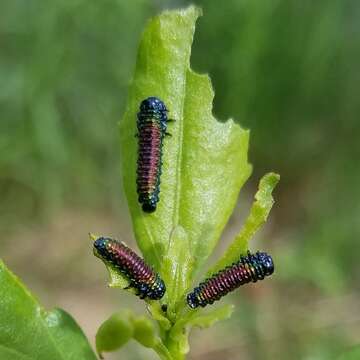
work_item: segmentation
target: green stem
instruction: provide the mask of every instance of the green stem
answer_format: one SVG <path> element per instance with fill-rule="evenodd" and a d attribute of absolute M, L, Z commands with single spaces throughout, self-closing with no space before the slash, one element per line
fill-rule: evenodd
<path fill-rule="evenodd" d="M 180 351 L 179 342 L 181 341 L 180 339 L 170 335 L 173 332 L 174 328 L 173 326 L 170 330 L 166 331 L 163 341 L 163 343 L 170 355 L 172 360 L 185 360 L 186 356 L 183 352 Z"/>
<path fill-rule="evenodd" d="M 172 340 L 166 344 L 166 346 L 168 351 L 171 355 L 171 359 L 174 360 L 185 360 L 185 354 L 181 353 L 178 348 L 178 344 L 176 341 L 176 343 Z"/>
<path fill-rule="evenodd" d="M 156 343 L 153 348 L 156 353 L 158 354 L 160 359 L 163 360 L 173 360 L 174 358 L 169 351 L 165 345 L 160 341 Z"/>

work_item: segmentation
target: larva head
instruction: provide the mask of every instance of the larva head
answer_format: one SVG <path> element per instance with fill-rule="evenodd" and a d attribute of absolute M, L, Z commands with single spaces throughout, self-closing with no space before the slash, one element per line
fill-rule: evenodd
<path fill-rule="evenodd" d="M 154 200 L 149 200 L 151 201 L 147 201 L 143 203 L 142 208 L 144 212 L 151 213 L 155 211 L 156 209 L 156 201 Z"/>
<path fill-rule="evenodd" d="M 273 260 L 271 256 L 264 252 L 258 252 L 257 255 L 258 259 L 263 267 L 263 268 L 265 272 L 265 276 L 267 276 L 271 275 L 274 271 L 274 265 Z"/>
<path fill-rule="evenodd" d="M 147 111 L 151 110 L 154 111 L 158 111 L 162 112 L 167 111 L 165 104 L 158 98 L 156 97 L 149 97 L 147 98 L 141 102 L 140 107 L 140 111 Z"/>
<path fill-rule="evenodd" d="M 187 302 L 190 307 L 190 308 L 194 309 L 196 308 L 200 305 L 195 293 L 194 292 L 187 294 Z"/>
<path fill-rule="evenodd" d="M 99 257 L 102 258 L 106 257 L 106 255 L 108 252 L 108 247 L 111 240 L 110 238 L 102 237 L 98 237 L 100 238 L 96 239 L 93 246 L 94 246 L 94 254 Z"/>

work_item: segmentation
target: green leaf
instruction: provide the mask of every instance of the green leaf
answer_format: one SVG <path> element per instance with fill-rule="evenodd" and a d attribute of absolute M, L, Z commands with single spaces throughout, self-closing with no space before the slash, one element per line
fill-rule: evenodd
<path fill-rule="evenodd" d="M 206 313 L 198 313 L 190 318 L 190 319 L 187 323 L 190 325 L 198 327 L 204 329 L 202 328 L 207 328 L 213 326 L 216 322 L 228 319 L 230 317 L 234 310 L 234 306 L 229 304 L 222 306 L 215 309 Z"/>
<path fill-rule="evenodd" d="M 168 250 L 163 259 L 162 268 L 162 273 L 166 284 L 172 284 L 172 286 L 168 286 L 165 299 L 167 306 L 167 315 L 175 321 L 176 309 L 177 305 L 184 306 L 184 293 L 190 280 L 189 276 L 194 265 L 194 259 L 189 257 L 188 251 L 189 247 L 189 240 L 187 234 L 181 226 L 177 226 L 171 234 L 169 242 Z M 174 261 L 175 258 L 178 261 Z"/>
<path fill-rule="evenodd" d="M 118 312 L 114 314 L 101 325 L 98 330 L 96 336 L 96 349 L 101 357 L 102 352 L 109 352 L 114 351 L 120 348 L 124 345 L 133 337 L 134 331 L 134 327 L 131 319 L 132 315 L 131 311 L 124 310 Z"/>
<path fill-rule="evenodd" d="M 272 192 L 276 186 L 280 179 L 280 175 L 273 173 L 267 173 L 260 181 L 259 188 L 255 196 L 255 201 L 250 211 L 250 214 L 246 220 L 240 232 L 226 251 L 220 260 L 208 271 L 208 275 L 213 274 L 224 268 L 230 264 L 238 260 L 240 255 L 247 252 L 249 240 L 253 237 L 256 232 L 266 220 L 273 205 L 274 201 L 272 196 Z"/>
<path fill-rule="evenodd" d="M 55 309 L 49 312 L 44 309 L 24 286 L 16 276 L 7 269 L 3 262 L 0 261 L 0 290 L 1 294 L 0 303 L 0 360 L 95 360 L 96 357 L 82 331 L 73 319 L 64 311 L 59 309 Z"/>
<path fill-rule="evenodd" d="M 120 124 L 123 181 L 137 242 L 145 257 L 161 274 L 166 281 L 170 312 L 176 302 L 181 303 L 184 289 L 189 286 L 189 280 L 195 269 L 203 263 L 213 250 L 235 206 L 239 190 L 250 175 L 251 168 L 247 160 L 249 133 L 231 120 L 220 122 L 212 116 L 212 105 L 214 94 L 208 76 L 195 74 L 190 68 L 190 55 L 196 20 L 201 13 L 198 8 L 191 6 L 184 10 L 166 11 L 148 23 L 141 39 L 136 67 L 125 112 Z M 148 96 L 156 96 L 162 99 L 170 110 L 169 117 L 176 120 L 167 127 L 172 136 L 164 140 L 160 200 L 156 211 L 151 214 L 144 213 L 138 203 L 136 189 L 136 167 L 137 159 L 136 116 L 140 102 Z M 171 265 L 167 259 L 171 259 Z"/>

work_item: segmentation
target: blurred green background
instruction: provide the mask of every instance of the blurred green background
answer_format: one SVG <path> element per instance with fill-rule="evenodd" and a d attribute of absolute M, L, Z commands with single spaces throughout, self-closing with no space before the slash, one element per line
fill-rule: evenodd
<path fill-rule="evenodd" d="M 203 7 L 204 16 L 198 21 L 191 63 L 196 71 L 210 73 L 215 90 L 214 112 L 221 120 L 232 116 L 251 131 L 250 160 L 254 166 L 254 173 L 240 195 L 238 206 L 223 237 L 218 254 L 239 229 L 247 213 L 260 176 L 271 169 L 281 173 L 281 181 L 275 193 L 276 203 L 265 228 L 251 245 L 273 253 L 277 266 L 276 276 L 255 288 L 242 289 L 224 300 L 238 304 L 233 318 L 206 331 L 194 331 L 190 360 L 225 359 L 331 359 L 348 347 L 360 342 L 360 269 L 359 265 L 360 205 L 360 96 L 360 2 L 356 0 L 226 0 L 193 1 Z M 93 3 L 83 0 L 2 0 L 0 15 L 0 224 L 0 257 L 16 272 L 47 306 L 58 305 L 71 312 L 83 327 L 91 341 L 99 324 L 115 310 L 133 303 L 131 296 L 105 287 L 107 276 L 102 264 L 93 257 L 87 235 L 89 231 L 117 236 L 134 246 L 126 203 L 122 193 L 119 160 L 118 122 L 123 112 L 127 89 L 135 63 L 137 44 L 146 20 L 163 9 L 188 5 L 189 1 L 105 0 Z M 134 343 L 108 359 L 154 359 L 153 355 Z M 135 308 L 142 313 L 143 305 L 136 301 Z"/>

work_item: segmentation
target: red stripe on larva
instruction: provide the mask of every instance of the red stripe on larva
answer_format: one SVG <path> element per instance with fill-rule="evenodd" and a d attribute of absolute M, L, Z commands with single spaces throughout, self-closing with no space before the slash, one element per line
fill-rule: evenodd
<path fill-rule="evenodd" d="M 139 133 L 139 154 L 137 174 L 138 176 L 137 180 L 138 192 L 142 194 L 149 194 L 153 193 L 158 185 L 158 179 L 160 174 L 161 158 L 162 132 L 158 121 L 149 119 L 143 124 L 140 132 Z"/>
<path fill-rule="evenodd" d="M 255 282 L 273 274 L 274 270 L 274 264 L 271 256 L 263 252 L 258 252 L 254 255 L 249 252 L 247 256 L 241 256 L 239 261 L 225 268 L 199 284 L 192 292 L 187 295 L 187 299 L 188 305 L 192 308 L 202 307 L 212 303 L 236 288 L 251 281 Z"/>
<path fill-rule="evenodd" d="M 125 271 L 137 281 L 145 281 L 150 278 L 155 277 L 153 270 L 144 262 L 145 261 L 129 248 L 123 244 L 118 242 L 113 242 L 109 244 L 108 250 L 112 252 L 115 260 L 119 266 L 125 269 Z"/>

